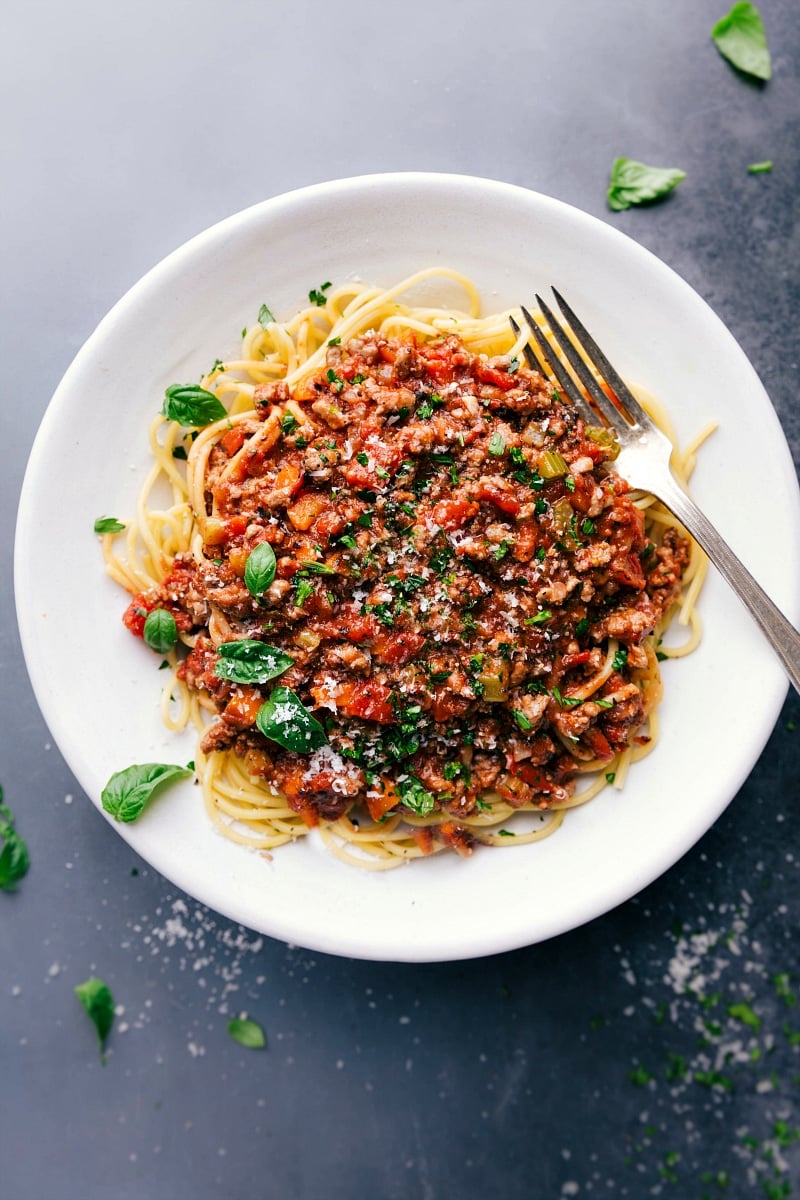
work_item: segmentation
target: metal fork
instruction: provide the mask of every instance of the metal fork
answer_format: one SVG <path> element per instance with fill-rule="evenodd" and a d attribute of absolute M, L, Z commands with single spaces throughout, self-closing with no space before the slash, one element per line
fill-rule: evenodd
<path fill-rule="evenodd" d="M 796 690 L 800 691 L 800 635 L 738 559 L 708 519 L 675 480 L 670 467 L 671 442 L 654 423 L 563 297 L 552 287 L 558 307 L 583 352 L 616 399 L 611 401 L 555 314 L 537 293 L 536 302 L 572 374 L 531 313 L 523 306 L 521 310 L 537 344 L 541 360 L 529 342 L 523 347 L 529 366 L 545 375 L 549 372 L 589 425 L 604 425 L 621 446 L 614 469 L 633 486 L 651 492 L 678 518 L 744 603 L 771 644 Z M 511 326 L 519 336 L 521 326 L 511 317 Z"/>

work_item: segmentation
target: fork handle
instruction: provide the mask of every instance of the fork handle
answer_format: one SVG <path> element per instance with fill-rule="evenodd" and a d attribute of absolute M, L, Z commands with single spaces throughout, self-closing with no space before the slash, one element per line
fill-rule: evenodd
<path fill-rule="evenodd" d="M 795 689 L 800 693 L 800 634 L 770 599 L 737 557 L 705 515 L 675 481 L 671 474 L 666 473 L 651 490 L 673 513 L 702 548 L 748 609 L 774 649 Z"/>

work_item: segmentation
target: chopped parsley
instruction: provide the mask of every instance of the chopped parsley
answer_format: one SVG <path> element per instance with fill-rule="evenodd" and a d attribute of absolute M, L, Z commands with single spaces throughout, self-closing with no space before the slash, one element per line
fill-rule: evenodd
<path fill-rule="evenodd" d="M 314 305 L 320 307 L 325 306 L 327 302 L 327 298 L 324 293 L 332 286 L 331 281 L 323 282 L 318 288 L 313 288 L 309 291 L 308 296 L 309 302 Z"/>

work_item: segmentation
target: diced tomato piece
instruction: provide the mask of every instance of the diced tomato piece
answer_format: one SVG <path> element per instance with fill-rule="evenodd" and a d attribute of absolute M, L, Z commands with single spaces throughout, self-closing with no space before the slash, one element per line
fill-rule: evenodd
<path fill-rule="evenodd" d="M 371 817 L 376 822 L 380 821 L 382 817 L 399 803 L 399 796 L 390 781 L 386 778 L 381 779 L 382 788 L 380 792 L 369 791 L 366 798 L 367 807 Z"/>
<path fill-rule="evenodd" d="M 431 713 L 435 722 L 443 723 L 455 716 L 463 715 L 467 710 L 470 702 L 467 698 L 459 696 L 451 691 L 443 690 L 437 690 L 434 696 Z"/>
<path fill-rule="evenodd" d="M 322 705 L 331 700 L 335 701 L 338 711 L 347 716 L 352 716 L 383 723 L 390 723 L 395 718 L 390 701 L 391 690 L 377 680 L 369 679 L 343 682 L 311 689 L 315 700 Z"/>
<path fill-rule="evenodd" d="M 228 430 L 220 439 L 219 443 L 227 455 L 231 458 L 242 446 L 247 436 L 243 427 L 239 425 Z"/>
<path fill-rule="evenodd" d="M 329 506 L 329 500 L 323 493 L 303 492 L 297 498 L 286 510 L 289 521 L 297 529 L 303 531 L 308 530 L 317 518 Z"/>
<path fill-rule="evenodd" d="M 512 775 L 520 779 L 534 789 L 539 794 L 548 795 L 557 790 L 561 790 L 555 782 L 548 778 L 541 769 L 528 762 L 517 763 L 512 761 L 508 768 Z"/>
<path fill-rule="evenodd" d="M 363 439 L 362 448 L 346 465 L 343 473 L 349 485 L 354 488 L 379 491 L 388 486 L 391 476 L 396 470 L 402 460 L 402 452 L 398 446 L 385 443 L 377 432 L 370 432 Z M 360 456 L 366 456 L 367 462 L 360 461 Z"/>
<path fill-rule="evenodd" d="M 480 483 L 476 493 L 479 499 L 488 500 L 494 504 L 502 511 L 514 515 L 518 513 L 521 507 L 520 502 L 510 485 L 502 481 L 493 482 L 487 480 Z"/>
<path fill-rule="evenodd" d="M 144 593 L 138 593 L 131 601 L 123 614 L 122 620 L 128 630 L 138 637 L 143 638 L 144 626 L 147 616 L 157 605 L 151 603 Z"/>
<path fill-rule="evenodd" d="M 359 643 L 374 637 L 380 628 L 379 621 L 371 614 L 360 614 L 357 607 L 348 608 L 344 607 L 335 621 L 327 621 L 314 626 L 314 630 L 322 639 L 335 638 L 345 638 L 354 643 Z"/>
<path fill-rule="evenodd" d="M 590 726 L 584 733 L 581 739 L 592 751 L 599 760 L 606 762 L 611 760 L 614 756 L 614 752 L 608 740 L 602 731 L 595 726 Z"/>
<path fill-rule="evenodd" d="M 243 515 L 237 515 L 227 520 L 224 525 L 224 540 L 229 541 L 238 536 L 244 533 L 250 523 L 251 518 Z"/>
<path fill-rule="evenodd" d="M 562 664 L 565 669 L 570 669 L 576 666 L 583 665 L 589 661 L 590 655 L 589 649 L 572 654 L 565 654 L 562 659 Z"/>
<path fill-rule="evenodd" d="M 514 375 L 497 370 L 481 360 L 477 360 L 475 367 L 475 376 L 478 381 L 493 385 L 505 391 L 511 390 L 515 385 Z"/>
<path fill-rule="evenodd" d="M 539 532 L 536 523 L 531 520 L 523 520 L 515 527 L 512 554 L 515 559 L 520 562 L 530 562 L 538 548 L 539 538 Z"/>
<path fill-rule="evenodd" d="M 432 514 L 434 522 L 444 530 L 452 530 L 459 527 L 476 515 L 480 511 L 480 506 L 476 501 L 462 500 L 441 500 L 434 506 Z"/>
<path fill-rule="evenodd" d="M 424 636 L 410 631 L 399 631 L 395 633 L 381 630 L 374 638 L 373 643 L 374 651 L 377 658 L 384 663 L 401 664 L 408 662 L 418 654 L 425 642 Z M 353 635 L 347 634 L 352 639 Z"/>
<path fill-rule="evenodd" d="M 257 688 L 248 686 L 241 686 L 232 697 L 224 709 L 223 718 L 228 722 L 238 728 L 247 728 L 255 724 L 256 716 L 263 702 L 263 698 Z"/>
<path fill-rule="evenodd" d="M 474 836 L 465 828 L 449 821 L 445 821 L 438 828 L 438 832 L 444 842 L 453 849 L 462 857 L 468 857 L 472 854 L 474 846 Z"/>

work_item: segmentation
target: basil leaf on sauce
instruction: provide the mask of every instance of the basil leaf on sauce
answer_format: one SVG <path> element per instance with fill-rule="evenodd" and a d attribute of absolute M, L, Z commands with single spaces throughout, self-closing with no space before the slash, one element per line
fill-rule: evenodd
<path fill-rule="evenodd" d="M 0 853 L 0 890 L 13 890 L 16 883 L 25 876 L 29 868 L 30 860 L 27 845 L 14 828 L 14 816 L 10 809 L 2 803 L 3 795 L 2 788 L 0 788 L 0 839 L 2 846 Z"/>
<path fill-rule="evenodd" d="M 175 646 L 177 639 L 177 626 L 174 616 L 166 610 L 159 608 L 150 612 L 145 621 L 143 629 L 144 640 L 149 647 L 160 654 L 165 654 Z"/>
<path fill-rule="evenodd" d="M 107 517 L 103 516 L 96 519 L 94 523 L 94 532 L 98 534 L 115 534 L 121 532 L 126 528 L 125 524 L 112 517 Z"/>
<path fill-rule="evenodd" d="M 220 400 L 212 393 L 198 385 L 172 385 L 166 389 L 162 413 L 167 418 L 187 427 L 200 427 L 208 425 L 226 416 L 227 412 Z"/>
<path fill-rule="evenodd" d="M 105 1066 L 104 1044 L 113 1024 L 114 1016 L 114 1002 L 112 994 L 108 986 L 101 978 L 91 977 L 75 988 L 75 992 L 81 1002 L 85 1011 L 93 1023 L 97 1033 L 101 1054 L 101 1060 Z"/>
<path fill-rule="evenodd" d="M 265 592 L 274 580 L 276 571 L 276 560 L 274 552 L 270 544 L 266 542 L 261 542 L 250 553 L 245 564 L 244 579 L 245 584 L 252 595 L 257 598 Z"/>
<path fill-rule="evenodd" d="M 622 211 L 632 206 L 650 203 L 666 196 L 686 177 L 685 172 L 677 168 L 663 168 L 651 166 L 628 158 L 617 158 L 612 166 L 607 198 L 609 208 L 615 211 Z"/>
<path fill-rule="evenodd" d="M 310 753 L 327 743 L 328 739 L 324 728 L 307 710 L 294 692 L 283 686 L 278 686 L 272 691 L 268 700 L 261 706 L 256 717 L 256 725 L 265 737 L 296 753 Z"/>
<path fill-rule="evenodd" d="M 132 765 L 111 775 L 101 794 L 102 807 L 118 821 L 129 823 L 137 819 L 156 791 L 162 786 L 170 782 L 187 777 L 192 773 L 189 769 L 174 764 L 147 763 Z"/>
<path fill-rule="evenodd" d="M 761 15 L 757 7 L 748 0 L 739 0 L 724 17 L 717 22 L 711 32 L 711 37 L 720 53 L 735 67 L 747 74 L 764 81 L 771 78 L 771 60 Z"/>
<path fill-rule="evenodd" d="M 231 1037 L 242 1046 L 252 1049 L 263 1049 L 266 1044 L 265 1034 L 261 1026 L 253 1020 L 244 1018 L 234 1018 L 228 1022 L 227 1029 Z"/>
<path fill-rule="evenodd" d="M 215 673 L 218 677 L 235 683 L 261 685 L 282 674 L 294 663 L 294 659 L 284 652 L 259 641 L 248 639 L 219 644 L 216 651 L 220 657 L 215 666 Z"/>

